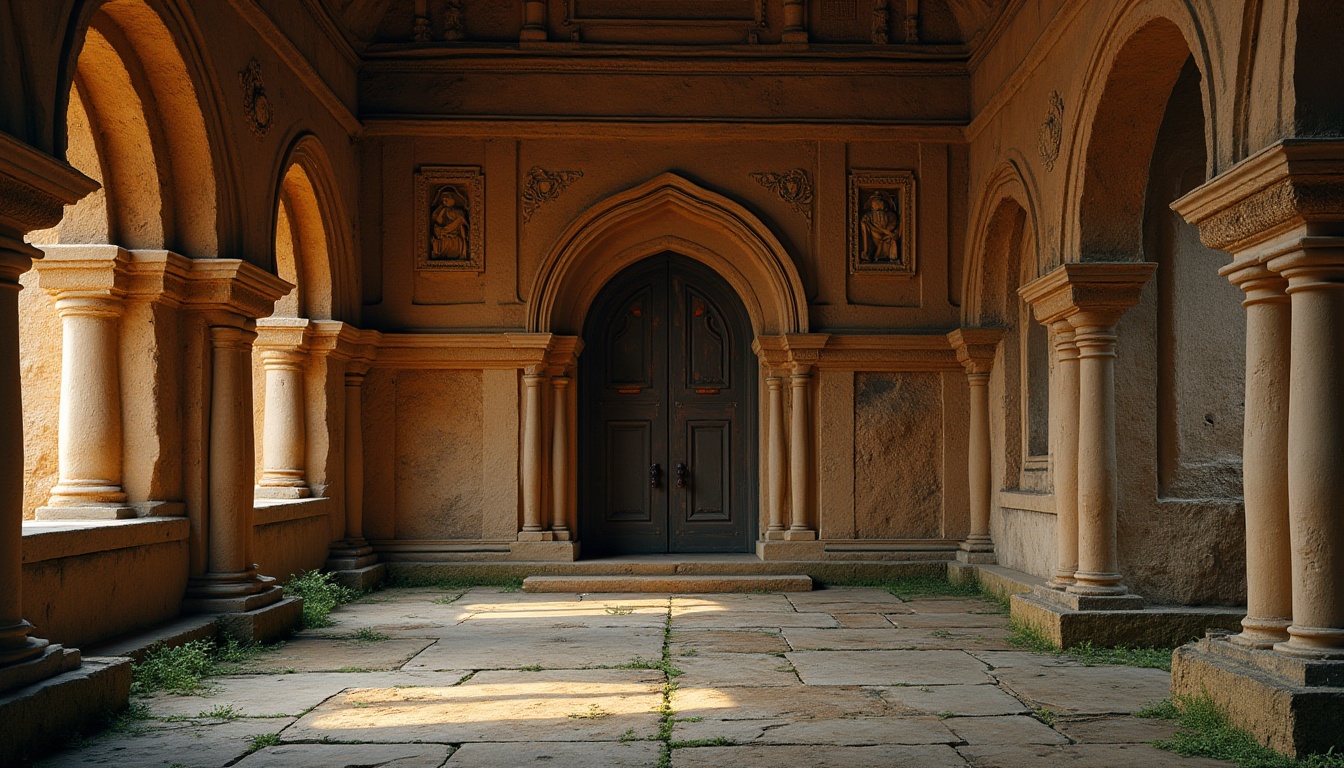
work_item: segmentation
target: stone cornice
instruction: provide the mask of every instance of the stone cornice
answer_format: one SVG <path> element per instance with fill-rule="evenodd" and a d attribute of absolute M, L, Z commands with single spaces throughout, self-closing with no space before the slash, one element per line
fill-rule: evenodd
<path fill-rule="evenodd" d="M 792 334 L 784 336 L 760 336 L 752 344 L 766 371 L 789 368 L 799 365 L 834 371 L 908 372 L 954 372 L 962 370 L 947 334 L 838 334 Z"/>
<path fill-rule="evenodd" d="M 957 359 L 968 374 L 989 373 L 997 353 L 998 345 L 1004 334 L 1003 329 L 993 328 L 963 328 L 952 331 L 947 337 L 949 343 L 955 351 Z"/>
<path fill-rule="evenodd" d="M 39 247 L 45 256 L 34 263 L 41 288 L 54 298 L 81 296 L 86 297 L 98 296 L 118 299 L 125 296 L 131 279 L 129 264 L 131 253 L 115 245 L 49 245 Z"/>
<path fill-rule="evenodd" d="M 192 259 L 182 304 L 193 311 L 217 311 L 252 319 L 270 315 L 276 301 L 293 289 L 293 285 L 247 262 L 236 259 Z"/>
<path fill-rule="evenodd" d="M 1208 247 L 1237 254 L 1285 232 L 1303 228 L 1319 230 L 1322 223 L 1334 231 L 1344 225 L 1344 139 L 1284 139 L 1245 159 L 1174 202 L 1171 207 L 1189 222 L 1199 227 L 1201 241 Z M 1303 234 L 1322 234 L 1326 231 L 1309 231 Z"/>
<path fill-rule="evenodd" d="M 99 184 L 71 166 L 32 147 L 0 131 L 0 226 L 22 234 L 56 225 L 62 218 L 65 205 L 72 204 L 99 188 Z"/>
<path fill-rule="evenodd" d="M 1146 262 L 1071 262 L 1062 265 L 1051 272 L 1021 287 L 1018 292 L 1022 299 L 1031 305 L 1039 322 L 1046 324 L 1083 312 L 1101 313 L 1117 317 L 1138 302 L 1141 290 L 1151 277 L 1157 264 Z"/>

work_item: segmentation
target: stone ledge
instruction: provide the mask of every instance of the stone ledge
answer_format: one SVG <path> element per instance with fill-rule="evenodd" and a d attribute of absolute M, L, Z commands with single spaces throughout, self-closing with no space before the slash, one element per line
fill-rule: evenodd
<path fill-rule="evenodd" d="M 189 534 L 190 524 L 186 518 L 157 517 L 122 520 L 78 521 L 71 520 L 51 521 L 23 521 L 23 552 L 24 564 L 186 540 Z"/>
<path fill-rule="evenodd" d="M 1260 742 L 1278 751 L 1299 757 L 1309 754 L 1344 750 L 1344 730 L 1339 727 L 1344 721 L 1344 687 L 1299 686 L 1247 660 L 1251 656 L 1278 656 L 1272 651 L 1243 651 L 1222 638 L 1207 638 L 1177 649 L 1173 657 L 1172 692 L 1176 695 L 1208 696 L 1227 713 L 1233 724 L 1248 731 Z"/>
<path fill-rule="evenodd" d="M 804 575 L 672 575 L 668 576 L 646 575 L 623 575 L 619 576 L 531 576 L 524 579 L 523 590 L 527 592 L 564 593 L 733 593 L 766 591 L 777 592 L 791 592 L 812 591 L 812 579 Z"/>
<path fill-rule="evenodd" d="M 336 583 L 360 593 L 370 592 L 386 579 L 386 566 L 380 562 L 368 566 L 346 569 L 330 569 L 330 574 Z"/>
<path fill-rule="evenodd" d="M 253 525 L 258 526 L 268 525 L 296 520 L 329 515 L 332 501 L 329 497 L 317 497 L 300 499 L 255 499 Z"/>
<path fill-rule="evenodd" d="M 1098 646 L 1172 647 L 1202 636 L 1210 629 L 1238 630 L 1245 610 L 1220 607 L 1173 606 L 1151 606 L 1138 610 L 1075 610 L 1032 594 L 1013 594 L 1011 598 L 1011 618 L 1037 629 L 1049 640 L 1060 647 L 1069 648 L 1088 642 Z"/>
<path fill-rule="evenodd" d="M 131 683 L 131 659 L 116 657 L 86 657 L 78 668 L 0 696 L 0 759 L 7 761 L 12 758 L 21 764 L 24 757 L 39 755 L 44 749 L 63 741 L 108 714 L 123 709 L 128 702 Z"/>

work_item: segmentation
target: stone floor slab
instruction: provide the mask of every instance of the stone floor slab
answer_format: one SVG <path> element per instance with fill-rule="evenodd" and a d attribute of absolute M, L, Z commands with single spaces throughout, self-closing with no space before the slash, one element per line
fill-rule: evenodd
<path fill-rule="evenodd" d="M 1095 667 L 1020 667 L 996 670 L 992 674 L 1012 693 L 1052 712 L 1070 714 L 1128 714 L 1138 711 L 1148 704 L 1170 696 L 1170 674 L 1162 670 L 1117 666 Z"/>
<path fill-rule="evenodd" d="M 285 744 L 257 751 L 236 764 L 238 768 L 319 768 L 376 766 L 380 768 L 440 768 L 452 752 L 451 746 L 411 744 L 383 745 L 350 744 L 346 745 L 310 744 Z"/>
<path fill-rule="evenodd" d="M 550 668 L 577 668 L 621 665 L 636 658 L 655 659 L 661 655 L 663 630 L 648 628 L 593 628 L 581 627 L 530 632 L 511 626 L 492 628 L 488 626 L 474 627 L 464 625 L 440 636 L 439 641 L 405 665 L 406 670 L 483 669 L 514 669 L 531 666 Z"/>
<path fill-rule="evenodd" d="M 824 629 L 783 627 L 781 633 L 794 650 L 924 650 L 951 649 L 973 651 L 986 651 L 1011 648 L 1006 642 L 1007 631 L 999 628 L 941 629 L 898 629 L 887 623 L 887 627 Z"/>
<path fill-rule="evenodd" d="M 964 741 L 971 745 L 1004 744 L 1066 744 L 1069 740 L 1057 731 L 1033 717 L 1019 716 L 955 717 L 944 720 L 943 724 Z"/>
<path fill-rule="evenodd" d="M 218 707 L 230 707 L 243 717 L 268 717 L 278 715 L 298 716 L 344 690 L 350 688 L 409 686 L 428 686 L 443 687 L 456 685 L 469 671 L 422 672 L 391 671 L 358 673 L 311 673 L 276 675 L 242 675 L 211 678 L 208 690 L 201 695 L 182 696 L 161 693 L 145 700 L 155 717 L 192 717 Z"/>
<path fill-rule="evenodd" d="M 661 674 L 644 671 L 594 670 L 582 672 L 486 672 L 453 688 L 355 689 L 337 695 L 306 715 L 285 732 L 285 740 L 388 743 L 413 742 L 441 743 L 549 741 L 618 741 L 624 734 L 640 740 L 656 734 L 658 722 L 657 708 L 661 701 Z"/>
<path fill-rule="evenodd" d="M 710 594 L 684 594 L 671 596 L 671 605 L 674 610 L 683 609 L 695 609 L 701 611 L 766 612 L 791 612 L 795 609 L 787 595 L 782 593 L 712 593 Z M 804 592 L 794 594 L 809 594 Z"/>
<path fill-rule="evenodd" d="M 968 759 L 972 768 L 1039 768 L 1044 765 L 1074 768 L 1228 768 L 1232 763 L 1201 758 L 1186 758 L 1145 745 L 1091 745 L 1079 744 L 1063 746 L 1018 745 L 966 746 L 957 750 Z"/>
<path fill-rule="evenodd" d="M 759 744 L 860 746 L 893 745 L 955 744 L 959 739 L 935 717 L 914 718 L 885 716 L 793 721 L 780 719 L 760 720 L 679 722 L 674 726 L 673 741 L 696 741 L 723 738 L 739 745 Z"/>
<path fill-rule="evenodd" d="M 832 612 L 831 614 L 841 628 L 889 628 L 893 626 L 881 613 L 856 613 Z"/>
<path fill-rule="evenodd" d="M 889 687 L 879 689 L 882 696 L 900 712 L 912 714 L 933 714 L 949 716 L 983 716 L 1025 714 L 1031 709 L 993 684 L 976 685 L 946 685 Z"/>
<path fill-rule="evenodd" d="M 1173 721 L 1121 715 L 1090 718 L 1071 718 L 1058 720 L 1054 727 L 1079 743 L 1100 744 L 1146 743 L 1172 738 L 1178 727 Z"/>
<path fill-rule="evenodd" d="M 923 598 L 906 601 L 904 607 L 917 614 L 963 614 L 998 615 L 1002 621 L 1008 620 L 1008 613 L 1003 607 L 996 603 L 986 600 L 975 598 L 962 599 L 958 598 Z"/>
<path fill-rule="evenodd" d="M 684 673 L 678 679 L 679 685 L 693 687 L 737 687 L 741 686 L 760 687 L 798 686 L 802 684 L 789 660 L 770 654 L 715 653 L 697 654 L 691 657 L 674 657 L 674 665 Z"/>
<path fill-rule="evenodd" d="M 658 765 L 661 745 L 651 742 L 612 743 L 608 742 L 586 742 L 582 743 L 473 743 L 463 745 L 446 764 L 445 768 L 509 768 L 532 765 L 554 768 L 652 768 Z"/>
<path fill-rule="evenodd" d="M 801 651 L 787 654 L 804 683 L 810 686 L 868 685 L 872 686 L 974 684 L 988 681 L 985 664 L 962 651 L 888 651 L 875 650 L 871 651 Z"/>
<path fill-rule="evenodd" d="M 760 631 L 674 629 L 671 638 L 670 650 L 674 656 L 681 656 L 691 651 L 702 653 L 714 652 L 727 653 L 783 653 L 790 650 L 789 644 L 778 634 Z"/>
<path fill-rule="evenodd" d="M 784 688 L 703 688 L 681 687 L 672 694 L 672 704 L 679 718 L 702 718 L 706 720 L 750 720 L 775 719 L 796 720 L 883 716 L 893 710 L 876 690 L 857 687 L 821 688 L 808 686 Z"/>
<path fill-rule="evenodd" d="M 294 672 L 379 671 L 397 669 L 433 643 L 433 639 L 405 638 L 393 638 L 376 641 L 366 641 L 347 638 L 299 637 L 238 664 L 229 666 L 232 672 L 256 674 Z"/>
<path fill-rule="evenodd" d="M 1007 624 L 1007 616 L 999 614 L 946 613 L 912 613 L 910 614 L 888 614 L 888 619 L 899 628 L 951 629 L 958 628 L 1004 628 Z"/>
<path fill-rule="evenodd" d="M 964 768 L 967 763 L 949 746 L 906 746 L 832 747 L 822 750 L 809 746 L 735 746 L 731 747 L 708 747 L 674 750 L 672 756 L 673 768 L 744 768 L 748 766 L 807 766 L 811 768 L 890 768 L 894 766 L 917 766 L 921 768 Z"/>
<path fill-rule="evenodd" d="M 672 609 L 672 623 L 675 628 L 728 628 L 839 627 L 838 623 L 830 614 L 815 612 L 802 613 L 790 611 L 786 612 L 758 611 L 724 611 L 693 606 Z"/>
<path fill-rule="evenodd" d="M 74 768 L 86 766 L 111 766 L 115 768 L 169 768 L 176 765 L 185 768 L 221 768 L 246 753 L 250 749 L 254 735 L 278 733 L 295 721 L 291 718 L 277 719 L 266 718 L 202 723 L 188 722 L 144 724 L 142 732 L 117 733 L 111 732 L 95 738 L 83 748 L 54 756 L 40 763 L 41 768 Z"/>

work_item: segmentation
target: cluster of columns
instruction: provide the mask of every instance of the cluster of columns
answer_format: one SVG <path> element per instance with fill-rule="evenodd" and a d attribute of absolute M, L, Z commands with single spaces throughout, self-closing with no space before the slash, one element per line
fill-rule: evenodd
<path fill-rule="evenodd" d="M 1246 523 L 1248 612 L 1233 642 L 1307 658 L 1344 659 L 1344 515 L 1339 514 L 1344 495 L 1344 263 L 1344 140 L 1285 140 L 1253 155 L 1176 202 L 1173 207 L 1199 229 L 1205 245 L 1231 253 L 1234 261 L 1221 272 L 1244 291 L 1247 317 L 1245 426 L 1243 450 L 1243 479 Z"/>
<path fill-rule="evenodd" d="M 765 499 L 768 521 L 762 539 L 782 541 L 814 541 L 819 537 L 813 517 L 813 473 L 814 469 L 812 407 L 815 374 L 821 351 L 829 337 L 823 334 L 792 334 L 781 337 L 758 337 L 752 345 L 760 360 L 766 388 L 765 407 L 765 439 L 766 457 Z"/>
<path fill-rule="evenodd" d="M 1067 263 L 1019 289 L 1020 296 L 1032 306 L 1036 319 L 1052 331 L 1056 367 L 1051 394 L 1051 450 L 1057 515 L 1058 549 L 1056 570 L 1048 583 L 1053 589 L 1084 597 L 1119 597 L 1128 594 L 1119 569 L 1117 538 L 1118 475 L 1116 447 L 1114 366 L 1117 340 L 1115 327 L 1124 312 L 1138 302 L 1141 290 L 1157 266 L 1151 263 Z"/>
<path fill-rule="evenodd" d="M 989 382 L 1002 331 L 997 329 L 960 329 L 949 334 L 949 341 L 966 373 L 969 388 L 968 437 L 968 499 L 970 511 L 970 532 L 961 545 L 957 556 L 960 561 L 971 563 L 994 563 L 994 548 L 990 531 L 990 518 L 993 496 L 991 449 Z"/>
<path fill-rule="evenodd" d="M 570 542 L 577 538 L 570 526 L 575 467 L 572 461 L 574 432 L 571 423 L 575 407 L 571 373 L 574 369 L 583 343 L 576 337 L 546 335 L 541 352 L 545 360 L 524 365 L 522 375 L 523 393 L 521 450 L 522 520 L 518 540 Z"/>

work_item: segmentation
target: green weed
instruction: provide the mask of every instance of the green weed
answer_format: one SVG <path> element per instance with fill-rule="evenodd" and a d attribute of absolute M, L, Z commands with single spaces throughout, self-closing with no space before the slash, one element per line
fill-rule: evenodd
<path fill-rule="evenodd" d="M 280 733 L 270 733 L 267 734 L 252 735 L 247 755 L 267 747 L 276 746 L 280 744 Z"/>
<path fill-rule="evenodd" d="M 391 639 L 388 635 L 378 632 L 370 627 L 357 629 L 353 639 L 357 642 L 366 643 L 381 642 Z"/>
<path fill-rule="evenodd" d="M 1090 641 L 1062 650 L 1038 628 L 1015 619 L 1010 619 L 1008 626 L 1009 634 L 1006 641 L 1012 646 L 1035 653 L 1073 659 L 1087 666 L 1129 666 L 1170 670 L 1172 649 L 1151 647 L 1142 648 L 1122 646 L 1110 647 L 1096 647 Z"/>
<path fill-rule="evenodd" d="M 1204 757 L 1233 762 L 1240 768 L 1344 768 L 1344 755 L 1332 754 L 1319 754 L 1300 759 L 1288 757 L 1258 743 L 1251 734 L 1232 725 L 1227 715 L 1207 696 L 1181 696 L 1150 705 L 1139 712 L 1137 716 L 1173 720 L 1178 724 L 1178 731 L 1171 739 L 1154 742 L 1154 746 L 1188 757 Z"/>
<path fill-rule="evenodd" d="M 311 570 L 298 575 L 292 575 L 284 587 L 285 595 L 303 598 L 301 629 L 307 629 L 333 626 L 329 615 L 337 606 L 351 601 L 358 597 L 355 591 L 336 583 L 333 575 L 316 570 Z"/>

